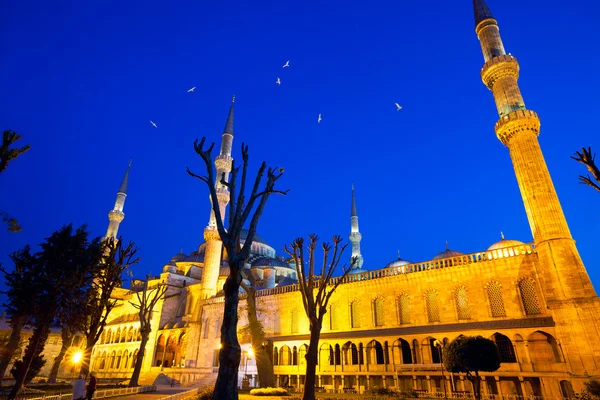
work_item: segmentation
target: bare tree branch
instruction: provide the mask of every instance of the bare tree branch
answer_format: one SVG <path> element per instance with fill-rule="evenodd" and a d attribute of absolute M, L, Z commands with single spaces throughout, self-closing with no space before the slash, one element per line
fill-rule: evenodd
<path fill-rule="evenodd" d="M 592 152 L 591 147 L 586 148 L 582 146 L 581 152 L 576 151 L 574 156 L 571 156 L 572 159 L 586 166 L 588 170 L 593 177 L 595 181 L 600 183 L 600 170 L 595 163 L 596 154 Z M 579 175 L 580 183 L 587 185 L 600 192 L 600 186 L 596 183 L 592 181 L 590 175 L 585 176 Z"/>

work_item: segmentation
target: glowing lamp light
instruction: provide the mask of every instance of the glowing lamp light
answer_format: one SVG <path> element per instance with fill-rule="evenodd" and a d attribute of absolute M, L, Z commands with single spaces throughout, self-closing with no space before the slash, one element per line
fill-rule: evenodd
<path fill-rule="evenodd" d="M 83 356 L 81 351 L 77 351 L 77 352 L 73 354 L 72 360 L 74 363 L 78 363 L 82 360 L 82 356 Z"/>
<path fill-rule="evenodd" d="M 254 355 L 252 347 L 250 347 L 247 351 L 248 358 L 249 357 L 253 357 Z"/>

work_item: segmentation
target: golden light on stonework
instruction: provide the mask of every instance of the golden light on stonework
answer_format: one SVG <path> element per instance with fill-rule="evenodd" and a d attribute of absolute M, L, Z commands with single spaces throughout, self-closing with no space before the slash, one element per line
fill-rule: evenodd
<path fill-rule="evenodd" d="M 75 363 L 79 363 L 82 359 L 82 358 L 83 355 L 81 351 L 78 351 L 73 354 L 72 361 Z"/>

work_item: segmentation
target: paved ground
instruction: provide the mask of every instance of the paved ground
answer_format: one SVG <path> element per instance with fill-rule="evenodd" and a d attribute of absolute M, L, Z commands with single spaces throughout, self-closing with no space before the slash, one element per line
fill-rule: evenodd
<path fill-rule="evenodd" d="M 144 393 L 140 394 L 133 394 L 124 396 L 120 396 L 114 399 L 123 400 L 157 400 L 164 397 L 181 392 L 189 390 L 191 388 L 183 387 L 157 386 L 157 390 L 153 392 Z"/>

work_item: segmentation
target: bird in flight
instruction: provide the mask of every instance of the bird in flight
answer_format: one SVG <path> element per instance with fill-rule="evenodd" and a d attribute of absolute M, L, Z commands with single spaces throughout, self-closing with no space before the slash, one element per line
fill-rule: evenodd
<path fill-rule="evenodd" d="M 402 108 L 401 104 L 400 106 L 399 103 L 395 103 L 396 107 L 397 107 L 397 111 L 400 111 Z"/>
<path fill-rule="evenodd" d="M 197 87 L 193 87 L 188 90 L 187 91 L 188 93 L 193 92 L 194 92 L 194 91 L 196 88 Z"/>
<path fill-rule="evenodd" d="M 151 120 L 150 121 L 150 122 L 156 129 L 157 127 L 156 123 Z"/>
<path fill-rule="evenodd" d="M 278 77 L 276 82 L 279 86 L 281 83 L 281 81 L 279 77 Z"/>
<path fill-rule="evenodd" d="M 322 115 L 320 114 L 318 114 L 318 123 L 320 123 L 322 119 Z"/>
<path fill-rule="evenodd" d="M 290 60 L 286 61 L 285 65 L 283 65 L 283 68 L 291 66 L 289 65 L 290 61 L 288 61 Z"/>

